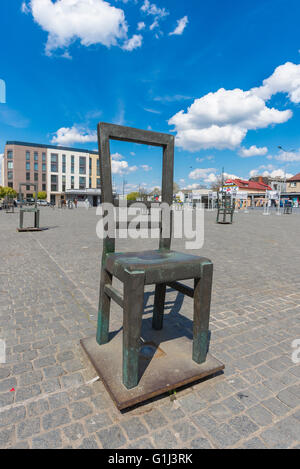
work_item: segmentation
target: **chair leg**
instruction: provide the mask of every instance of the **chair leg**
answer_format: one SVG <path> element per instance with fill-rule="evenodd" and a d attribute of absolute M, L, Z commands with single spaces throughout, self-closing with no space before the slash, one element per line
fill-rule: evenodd
<path fill-rule="evenodd" d="M 155 292 L 154 307 L 152 325 L 153 329 L 157 330 L 161 330 L 163 328 L 164 310 L 165 301 L 166 289 L 166 284 L 157 284 L 155 288 Z"/>
<path fill-rule="evenodd" d="M 124 315 L 123 324 L 123 384 L 128 389 L 132 389 L 138 385 L 139 377 L 139 358 L 141 343 L 141 336 L 142 318 L 144 298 L 144 272 L 136 272 L 134 273 L 127 273 L 127 277 L 124 282 L 124 298 L 123 311 Z"/>
<path fill-rule="evenodd" d="M 199 278 L 195 279 L 194 298 L 194 314 L 193 337 L 193 359 L 197 364 L 205 363 L 208 350 L 209 334 L 209 319 L 210 315 L 211 293 L 212 287 L 213 263 L 206 263 L 202 265 L 202 274 L 200 280 Z"/>
<path fill-rule="evenodd" d="M 99 345 L 102 345 L 107 343 L 109 339 L 109 331 L 110 309 L 111 298 L 104 292 L 104 286 L 107 284 L 112 285 L 112 276 L 103 266 L 101 272 L 100 290 L 99 301 L 98 316 L 98 320 L 96 340 Z"/>

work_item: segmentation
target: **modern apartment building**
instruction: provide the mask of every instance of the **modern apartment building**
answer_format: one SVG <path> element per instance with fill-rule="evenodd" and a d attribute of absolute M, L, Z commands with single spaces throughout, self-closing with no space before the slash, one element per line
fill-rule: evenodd
<path fill-rule="evenodd" d="M 4 185 L 14 188 L 19 193 L 19 183 L 29 182 L 38 182 L 38 191 L 43 191 L 47 192 L 47 200 L 56 204 L 66 197 L 69 191 L 75 198 L 77 192 L 79 197 L 84 197 L 84 193 L 88 193 L 90 197 L 100 197 L 100 169 L 98 152 L 81 149 L 49 145 L 12 141 L 8 141 L 5 147 L 3 164 L 4 178 Z M 33 188 L 28 185 L 22 188 L 23 193 L 25 198 L 31 198 L 33 193 Z"/>

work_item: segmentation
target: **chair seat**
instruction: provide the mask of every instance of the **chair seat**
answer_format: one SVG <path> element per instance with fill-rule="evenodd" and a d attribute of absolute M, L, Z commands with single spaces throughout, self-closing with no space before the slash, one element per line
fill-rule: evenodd
<path fill-rule="evenodd" d="M 201 267 L 203 263 L 210 263 L 212 262 L 203 257 L 167 250 L 154 250 L 150 251 L 135 252 L 119 253 L 111 253 L 106 256 L 105 268 L 108 272 L 122 281 L 125 279 L 125 271 L 130 272 L 143 272 L 145 276 L 145 284 L 156 284 L 201 277 Z"/>

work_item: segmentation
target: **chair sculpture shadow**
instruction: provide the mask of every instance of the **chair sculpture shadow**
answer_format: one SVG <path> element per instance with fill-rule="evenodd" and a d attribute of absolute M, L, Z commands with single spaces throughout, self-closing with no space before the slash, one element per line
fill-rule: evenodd
<path fill-rule="evenodd" d="M 115 253 L 115 237 L 108 233 L 103 243 L 98 320 L 96 341 L 100 345 L 106 344 L 109 340 L 110 303 L 112 299 L 123 308 L 123 384 L 128 390 L 138 386 L 139 378 L 139 357 L 141 345 L 141 333 L 145 286 L 155 284 L 155 294 L 152 327 L 158 331 L 163 328 L 164 306 L 167 285 L 194 299 L 193 326 L 193 346 L 192 359 L 198 364 L 205 363 L 208 349 L 209 331 L 209 323 L 213 268 L 212 262 L 207 258 L 171 251 L 171 226 L 172 222 L 170 218 L 161 216 L 159 248 L 152 251 Z M 98 123 L 98 136 L 100 160 L 102 202 L 113 204 L 113 197 L 111 167 L 110 140 L 117 140 L 161 147 L 163 151 L 162 192 L 162 202 L 171 207 L 173 199 L 174 137 L 175 136 L 104 123 Z M 124 297 L 112 286 L 113 277 L 117 277 L 124 284 Z M 194 288 L 188 287 L 178 281 L 194 279 Z M 165 231 L 163 224 L 166 218 L 170 226 Z M 166 238 L 165 232 L 170 233 Z"/>

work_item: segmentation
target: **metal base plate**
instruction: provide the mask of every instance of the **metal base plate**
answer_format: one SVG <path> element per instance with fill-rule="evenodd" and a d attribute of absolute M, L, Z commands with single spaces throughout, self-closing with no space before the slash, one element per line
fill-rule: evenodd
<path fill-rule="evenodd" d="M 37 231 L 41 231 L 44 229 L 40 228 L 29 227 L 27 228 L 21 228 L 23 229 L 17 228 L 18 233 L 19 232 L 30 232 Z"/>
<path fill-rule="evenodd" d="M 214 374 L 224 369 L 224 365 L 208 353 L 206 363 L 199 365 L 192 360 L 192 341 L 190 337 L 182 336 L 182 329 L 167 327 L 161 331 L 154 331 L 151 327 L 151 321 L 142 321 L 149 326 L 143 329 L 143 340 L 140 356 L 140 378 L 138 386 L 130 390 L 125 387 L 122 382 L 122 330 L 112 334 L 110 342 L 99 347 L 94 336 L 80 340 L 82 345 L 97 372 L 118 409 L 122 410 L 149 399 Z"/>

